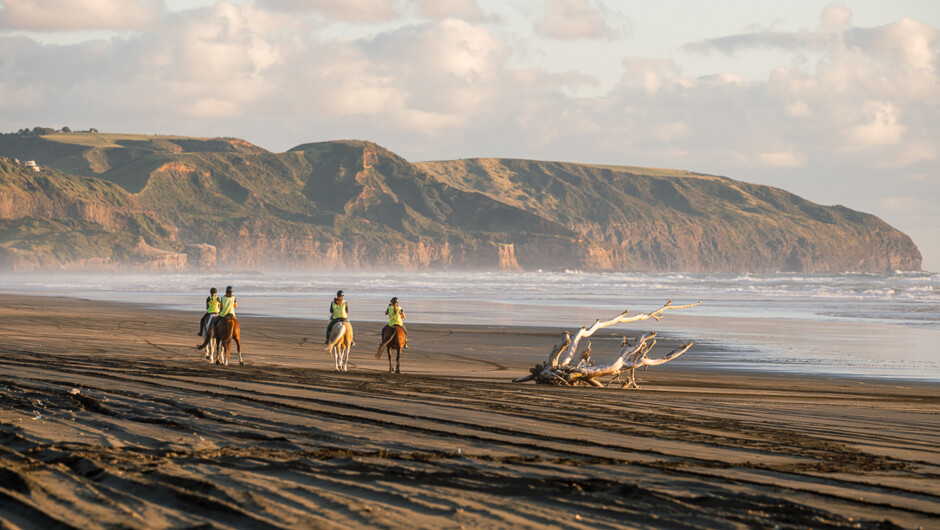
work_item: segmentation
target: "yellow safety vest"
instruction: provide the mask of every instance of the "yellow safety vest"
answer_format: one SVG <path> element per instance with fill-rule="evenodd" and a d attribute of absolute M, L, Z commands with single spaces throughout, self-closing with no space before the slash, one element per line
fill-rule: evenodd
<path fill-rule="evenodd" d="M 234 296 L 223 296 L 221 300 L 221 309 L 218 317 L 224 317 L 228 315 L 235 316 L 235 312 L 236 300 Z"/>
<path fill-rule="evenodd" d="M 219 313 L 220 309 L 220 301 L 218 297 L 213 294 L 207 304 L 207 313 Z"/>
<path fill-rule="evenodd" d="M 332 316 L 333 319 L 338 319 L 342 318 L 344 319 L 348 318 L 347 304 L 345 300 L 338 305 L 334 300 L 331 304 Z"/>
<path fill-rule="evenodd" d="M 392 305 L 389 305 L 386 311 L 389 317 L 388 326 L 403 326 L 403 311 L 401 307 L 396 308 Z"/>

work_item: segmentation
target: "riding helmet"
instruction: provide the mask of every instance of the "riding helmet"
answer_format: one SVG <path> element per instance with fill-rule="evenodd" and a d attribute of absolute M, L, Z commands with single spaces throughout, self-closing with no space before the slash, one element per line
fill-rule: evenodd
<path fill-rule="evenodd" d="M 210 290 L 210 294 L 216 294 L 218 292 L 216 288 L 214 287 L 213 286 Z"/>
<path fill-rule="evenodd" d="M 226 289 L 226 294 L 232 294 L 233 292 L 233 287 L 231 286 L 227 286 Z"/>
<path fill-rule="evenodd" d="M 396 297 L 392 297 L 390 301 L 391 304 L 395 304 L 398 303 L 398 298 Z"/>
<path fill-rule="evenodd" d="M 345 294 L 344 293 L 342 290 L 338 290 L 336 294 L 337 297 L 341 297 Z"/>

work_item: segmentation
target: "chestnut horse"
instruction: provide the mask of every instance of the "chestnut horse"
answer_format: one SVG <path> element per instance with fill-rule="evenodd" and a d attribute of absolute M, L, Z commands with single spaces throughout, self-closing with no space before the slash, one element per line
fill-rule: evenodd
<path fill-rule="evenodd" d="M 340 321 L 335 323 L 331 330 L 329 343 L 326 350 L 333 355 L 335 368 L 338 371 L 346 372 L 348 364 L 349 354 L 351 347 L 354 343 L 353 336 L 353 329 L 351 325 L 348 321 Z"/>
<path fill-rule="evenodd" d="M 382 343 L 379 347 L 375 357 L 381 359 L 383 347 L 388 354 L 389 362 L 389 372 L 400 373 L 400 357 L 401 351 L 406 343 L 407 339 L 402 326 L 385 326 L 382 331 Z M 396 349 L 396 363 L 394 371 L 392 369 L 392 362 L 391 351 Z"/>
<path fill-rule="evenodd" d="M 217 326 L 217 333 L 220 344 L 220 352 L 219 361 L 221 361 L 221 355 L 224 354 L 224 365 L 228 365 L 231 348 L 231 343 L 233 339 L 236 343 L 240 366 L 244 364 L 240 350 L 240 326 L 238 320 L 233 317 L 222 317 Z"/>
<path fill-rule="evenodd" d="M 228 360 L 231 350 L 231 341 L 235 340 L 240 365 L 244 364 L 240 350 L 240 328 L 238 320 L 233 317 L 216 318 L 210 326 L 203 344 L 197 347 L 198 350 L 209 346 L 208 352 L 210 364 L 221 364 L 228 365 Z"/>

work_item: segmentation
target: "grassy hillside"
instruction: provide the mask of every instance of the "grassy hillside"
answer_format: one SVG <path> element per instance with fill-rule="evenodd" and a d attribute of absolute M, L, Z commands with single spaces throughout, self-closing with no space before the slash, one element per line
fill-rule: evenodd
<path fill-rule="evenodd" d="M 473 159 L 467 160 L 417 163 L 417 167 L 443 182 L 467 191 L 477 191 L 556 222 L 593 239 L 621 246 L 628 255 L 638 259 L 643 269 L 693 271 L 707 270 L 754 271 L 872 270 L 919 269 L 921 257 L 911 240 L 876 217 L 841 207 L 823 207 L 780 189 L 750 184 L 726 178 L 679 171 L 519 160 Z"/>
<path fill-rule="evenodd" d="M 38 173 L 9 159 L 0 158 L 0 263 L 6 268 L 22 269 L 84 265 L 91 267 L 125 264 L 147 266 L 157 257 L 163 261 L 183 248 L 172 229 L 141 208 L 134 197 L 117 185 L 97 179 L 64 174 L 47 168 Z"/>
<path fill-rule="evenodd" d="M 53 212 L 37 209 L 32 217 L 54 224 L 4 225 L 10 240 L 24 241 L 28 230 L 49 234 L 32 252 L 45 256 L 61 243 L 52 243 L 53 232 L 94 231 L 93 227 L 66 222 L 71 219 L 95 223 L 113 232 L 142 238 L 152 250 L 179 251 L 185 243 L 214 245 L 224 265 L 243 267 L 397 267 L 574 268 L 612 270 L 703 271 L 875 271 L 920 268 L 920 255 L 910 239 L 875 217 L 844 208 L 819 206 L 780 189 L 678 170 L 503 159 L 483 159 L 412 163 L 375 144 L 358 140 L 305 144 L 276 155 L 238 139 L 84 133 L 60 133 L 42 136 L 0 135 L 0 155 L 36 160 L 56 182 L 55 201 L 38 181 L 28 185 L 20 169 L 10 185 L 22 200 L 82 204 Z M 72 256 L 85 245 L 90 255 L 103 256 L 102 245 L 87 241 L 62 254 Z M 128 249 L 129 242 L 115 238 L 113 260 Z M 67 195 L 65 182 L 72 180 L 77 188 Z M 1 219 L 18 220 L 12 208 Z"/>

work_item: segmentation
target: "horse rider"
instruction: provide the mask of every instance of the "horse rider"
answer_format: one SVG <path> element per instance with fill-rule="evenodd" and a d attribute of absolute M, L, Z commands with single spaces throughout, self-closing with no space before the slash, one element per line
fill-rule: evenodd
<path fill-rule="evenodd" d="M 221 301 L 217 294 L 217 288 L 211 287 L 209 296 L 206 300 L 206 312 L 201 318 L 198 336 L 202 336 L 205 331 L 206 333 L 215 317 L 219 314 L 220 310 Z"/>
<path fill-rule="evenodd" d="M 330 340 L 330 332 L 333 326 L 337 322 L 348 322 L 348 305 L 344 298 L 344 292 L 339 290 L 330 305 L 330 319 L 326 331 L 326 339 L 325 344 L 329 344 Z"/>
<path fill-rule="evenodd" d="M 229 317 L 236 319 L 235 310 L 237 307 L 237 300 L 234 295 L 232 286 L 227 286 L 225 295 L 221 298 L 220 305 L 220 310 L 218 315 L 215 320 L 218 323 L 222 318 Z"/>
<path fill-rule="evenodd" d="M 405 317 L 405 314 L 403 310 L 399 305 L 399 301 L 397 297 L 392 297 L 385 313 L 389 318 L 388 323 L 388 327 L 400 326 L 406 337 L 406 342 L 403 347 L 408 350 L 407 339 L 407 330 L 402 322 Z M 384 335 L 384 329 L 383 331 L 383 337 Z"/>

